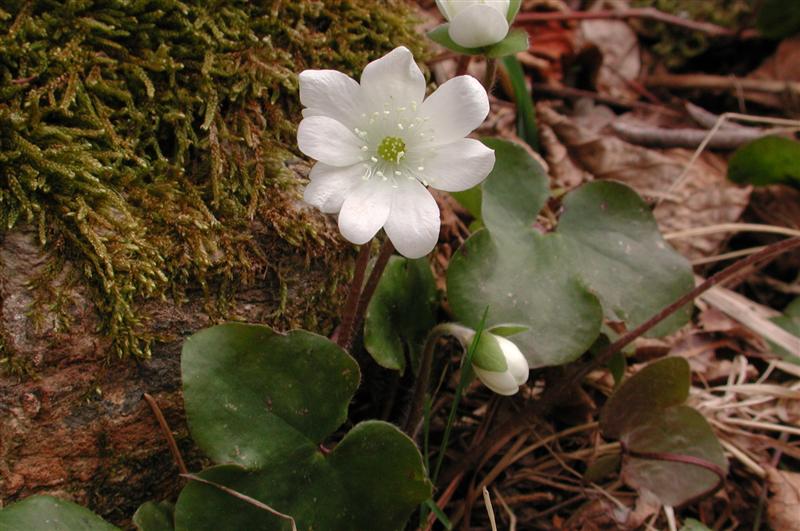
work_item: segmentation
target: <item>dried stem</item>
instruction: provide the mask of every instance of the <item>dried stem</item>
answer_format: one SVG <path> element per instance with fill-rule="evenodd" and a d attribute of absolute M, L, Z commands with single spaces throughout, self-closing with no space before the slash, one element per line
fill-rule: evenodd
<path fill-rule="evenodd" d="M 761 251 L 735 263 L 709 278 L 633 330 L 627 333 L 609 346 L 592 360 L 581 365 L 576 365 L 561 378 L 548 387 L 548 392 L 539 400 L 525 407 L 518 416 L 513 417 L 493 431 L 493 436 L 487 439 L 476 448 L 468 450 L 444 478 L 451 478 L 475 466 L 489 448 L 504 444 L 524 430 L 537 418 L 547 413 L 567 395 L 592 371 L 607 364 L 612 357 L 638 338 L 701 294 L 722 283 L 729 280 L 742 271 L 758 263 L 768 260 L 793 249 L 800 248 L 800 237 L 795 237 L 769 245 Z"/>
<path fill-rule="evenodd" d="M 149 405 L 154 415 L 167 442 L 169 449 L 181 475 L 187 474 L 188 470 L 169 426 L 160 408 L 154 398 L 149 393 L 144 393 L 143 397 Z"/>
<path fill-rule="evenodd" d="M 180 475 L 187 479 L 208 485 L 218 489 L 232 496 L 271 514 L 277 517 L 290 521 L 293 531 L 297 531 L 295 519 L 291 516 L 278 511 L 256 499 L 236 491 L 226 486 L 206 479 L 193 474 L 185 473 Z"/>
<path fill-rule="evenodd" d="M 355 324 L 355 319 L 365 274 L 370 254 L 371 242 L 367 242 L 361 246 L 356 260 L 354 274 L 349 293 L 343 309 L 341 322 L 338 329 L 335 334 L 335 342 L 341 347 L 348 350 L 354 334 Z"/>
<path fill-rule="evenodd" d="M 700 32 L 717 37 L 726 37 L 753 38 L 759 36 L 755 30 L 733 30 L 717 25 L 705 22 L 699 22 L 663 12 L 653 8 L 632 8 L 628 9 L 587 11 L 548 12 L 536 12 L 520 13 L 516 18 L 517 23 L 529 23 L 553 21 L 579 20 L 616 19 L 626 19 L 637 18 L 654 20 Z"/>

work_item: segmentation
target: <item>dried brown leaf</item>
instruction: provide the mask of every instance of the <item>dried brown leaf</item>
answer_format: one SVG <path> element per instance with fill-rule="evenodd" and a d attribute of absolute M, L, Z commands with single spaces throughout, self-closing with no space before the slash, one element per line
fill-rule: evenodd
<path fill-rule="evenodd" d="M 629 185 L 646 197 L 663 199 L 654 210 L 654 214 L 663 232 L 668 233 L 692 228 L 732 222 L 739 219 L 749 200 L 750 188 L 737 186 L 725 180 L 726 163 L 716 154 L 704 152 L 692 167 L 685 183 L 669 194 L 665 194 L 670 186 L 682 173 L 692 154 L 690 150 L 680 149 L 658 150 L 632 145 L 614 136 L 582 127 L 574 120 L 558 113 L 548 106 L 538 105 L 538 112 L 542 122 L 550 127 L 576 167 L 587 172 L 597 179 L 613 179 Z M 670 242 L 682 253 L 691 259 L 715 255 L 728 236 L 721 233 Z M 558 171 L 553 164 L 553 171 L 557 175 Z M 560 168 L 565 167 L 562 160 Z"/>
<path fill-rule="evenodd" d="M 767 479 L 770 495 L 767 506 L 768 518 L 770 525 L 773 529 L 784 531 L 800 531 L 800 473 L 791 472 L 769 468 Z"/>

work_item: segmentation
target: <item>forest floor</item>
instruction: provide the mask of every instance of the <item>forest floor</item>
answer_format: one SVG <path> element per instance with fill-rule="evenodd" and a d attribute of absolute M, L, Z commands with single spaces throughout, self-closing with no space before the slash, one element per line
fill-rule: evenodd
<path fill-rule="evenodd" d="M 525 0 L 516 23 L 530 34 L 530 49 L 518 55 L 535 105 L 543 161 L 548 167 L 552 189 L 568 190 L 593 179 L 613 179 L 625 182 L 650 201 L 665 238 L 694 265 L 697 278 L 706 278 L 738 259 L 787 236 L 800 234 L 800 191 L 796 183 L 755 186 L 733 184 L 726 176 L 733 149 L 763 134 L 764 128 L 783 127 L 778 133 L 795 138 L 800 116 L 800 35 L 779 40 L 762 39 L 754 30 L 753 13 L 741 2 L 672 2 L 697 7 L 710 5 L 730 16 L 724 27 L 684 11 L 683 18 L 618 2 L 606 3 L 628 13 L 625 17 L 575 15 L 587 6 L 564 0 Z M 692 323 L 666 339 L 638 339 L 628 357 L 631 373 L 649 361 L 666 355 L 686 357 L 692 367 L 690 403 L 708 419 L 729 457 L 730 472 L 720 491 L 698 502 L 673 510 L 638 495 L 613 474 L 586 481 L 585 470 L 619 448 L 602 440 L 595 414 L 614 386 L 608 370 L 589 374 L 584 393 L 509 441 L 502 441 L 481 455 L 477 469 L 467 474 L 459 473 L 459 461 L 483 443 L 520 405 L 497 397 L 476 383 L 465 393 L 454 431 L 436 501 L 458 529 L 469 516 L 471 529 L 677 529 L 695 519 L 711 529 L 800 529 L 800 342 L 784 329 L 798 324 L 782 312 L 800 295 L 800 253 L 793 252 L 752 269 L 696 299 Z M 526 147 L 508 74 L 502 69 L 491 99 L 492 110 L 481 134 L 504 137 Z M 449 245 L 440 245 L 434 260 L 440 274 L 467 233 L 471 217 L 455 200 L 439 197 Z M 440 440 L 458 378 L 451 373 L 432 409 L 431 440 Z M 441 48 L 428 63 L 434 80 L 441 83 L 465 64 Z M 420 0 L 424 32 L 442 22 L 433 0 Z M 525 399 L 535 399 L 553 371 L 534 371 Z M 478 58 L 465 67 L 481 80 L 485 64 Z M 721 122 L 720 133 L 706 146 L 709 130 Z M 725 113 L 738 113 L 741 119 L 718 120 Z M 485 500 L 490 500 L 496 524 L 491 523 Z"/>

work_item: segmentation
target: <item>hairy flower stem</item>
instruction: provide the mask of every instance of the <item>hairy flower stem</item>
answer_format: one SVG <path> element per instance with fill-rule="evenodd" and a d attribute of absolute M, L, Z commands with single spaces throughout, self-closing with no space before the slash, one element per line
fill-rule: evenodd
<path fill-rule="evenodd" d="M 573 392 L 575 387 L 592 371 L 603 366 L 617 353 L 665 319 L 706 291 L 729 280 L 744 270 L 756 264 L 772 259 L 781 254 L 800 247 L 800 237 L 794 237 L 770 245 L 758 252 L 733 264 L 712 276 L 659 312 L 651 318 L 613 343 L 598 355 L 587 362 L 575 365 L 560 378 L 547 387 L 547 392 L 538 400 L 529 404 L 515 416 L 499 426 L 476 448 L 468 449 L 457 463 L 445 474 L 445 480 L 452 478 L 476 465 L 491 448 L 499 448 L 530 426 L 536 419 L 548 413 L 568 395 Z"/>
<path fill-rule="evenodd" d="M 486 58 L 486 70 L 484 75 L 483 84 L 484 88 L 486 89 L 487 93 L 491 93 L 491 89 L 495 83 L 497 71 L 498 66 L 497 59 L 491 58 Z"/>
<path fill-rule="evenodd" d="M 347 342 L 341 345 L 344 349 L 349 351 L 355 335 L 355 331 L 359 329 L 364 318 L 369 303 L 374 293 L 381 276 L 387 264 L 395 249 L 391 241 L 387 237 L 381 248 L 378 256 L 358 300 L 356 310 L 353 316 L 353 320 L 349 337 Z"/>
<path fill-rule="evenodd" d="M 355 327 L 355 319 L 367 265 L 369 260 L 371 245 L 371 241 L 361 246 L 356 260 L 354 274 L 349 293 L 342 312 L 342 318 L 338 329 L 334 334 L 334 341 L 343 349 L 348 350 L 350 345 Z"/>
<path fill-rule="evenodd" d="M 468 68 L 471 61 L 472 57 L 468 55 L 461 55 L 458 60 L 458 61 L 454 77 L 464 75 L 467 73 Z"/>
<path fill-rule="evenodd" d="M 404 426 L 404 432 L 411 437 L 415 438 L 422 415 L 425 398 L 427 394 L 434 355 L 438 341 L 443 337 L 450 336 L 457 338 L 464 349 L 468 348 L 470 335 L 475 332 L 462 326 L 452 323 L 442 323 L 435 326 L 428 334 L 420 362 L 420 366 L 413 393 L 408 417 Z"/>

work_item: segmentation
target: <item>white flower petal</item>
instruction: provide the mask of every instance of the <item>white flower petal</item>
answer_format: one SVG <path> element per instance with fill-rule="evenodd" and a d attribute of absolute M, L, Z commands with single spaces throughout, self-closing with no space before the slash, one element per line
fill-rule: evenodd
<path fill-rule="evenodd" d="M 349 241 L 356 244 L 363 244 L 370 240 L 386 222 L 391 209 L 393 190 L 391 185 L 376 178 L 372 178 L 354 187 L 348 194 L 341 207 L 338 220 L 340 232 Z"/>
<path fill-rule="evenodd" d="M 455 14 L 454 9 L 453 2 L 450 0 L 436 0 L 436 4 L 438 8 L 446 20 L 450 20 Z"/>
<path fill-rule="evenodd" d="M 509 371 L 497 372 L 493 371 L 489 371 L 473 366 L 473 369 L 480 380 L 490 389 L 496 393 L 501 395 L 508 396 L 516 394 L 519 389 L 519 385 Z"/>
<path fill-rule="evenodd" d="M 494 6 L 482 4 L 474 4 L 463 9 L 450 19 L 449 34 L 453 41 L 461 46 L 469 48 L 476 48 L 494 44 L 504 39 L 508 33 L 509 27 L 506 17 L 508 7 L 502 12 Z"/>
<path fill-rule="evenodd" d="M 438 240 L 440 227 L 440 214 L 438 206 L 430 193 L 420 182 L 415 179 L 401 178 L 394 192 L 390 213 L 384 228 L 391 241 L 399 253 L 408 258 L 416 259 L 424 256 L 433 250 Z"/>
<path fill-rule="evenodd" d="M 495 155 L 493 150 L 477 140 L 468 138 L 463 138 L 436 148 L 432 157 L 425 160 L 425 178 L 433 188 L 451 192 L 463 191 L 476 185 L 485 179 L 491 171 L 495 163 Z"/>
<path fill-rule="evenodd" d="M 354 127 L 356 118 L 361 114 L 360 93 L 360 88 L 357 82 L 343 73 L 333 70 L 305 70 L 299 74 L 299 90 L 301 103 L 316 115 L 328 116 L 350 127 Z M 304 116 L 309 115 L 304 112 Z"/>
<path fill-rule="evenodd" d="M 361 178 L 365 172 L 364 165 L 358 164 L 341 168 L 318 162 L 311 170 L 309 175 L 310 181 L 304 191 L 304 201 L 326 213 L 338 213 L 344 201 L 351 190 L 362 182 Z"/>
<path fill-rule="evenodd" d="M 398 107 L 411 105 L 412 100 L 421 103 L 425 95 L 426 84 L 423 74 L 414 60 L 412 53 L 406 47 L 398 47 L 383 57 L 368 64 L 363 71 L 361 78 L 362 97 L 366 99 L 371 111 L 384 111 L 384 105 L 388 103 Z"/>
<path fill-rule="evenodd" d="M 464 137 L 479 126 L 489 113 L 489 100 L 485 89 L 474 77 L 465 75 L 450 79 L 442 85 L 429 97 L 424 101 L 420 109 L 420 116 L 429 117 L 428 124 L 433 131 L 435 144 L 440 145 L 449 143 Z"/>
<path fill-rule="evenodd" d="M 297 136 L 298 146 L 301 151 L 308 156 L 332 166 L 342 167 L 352 165 L 362 160 L 361 142 L 350 129 L 341 123 L 330 117 L 317 115 L 304 118 L 299 124 Z"/>
<path fill-rule="evenodd" d="M 496 336 L 501 349 L 505 357 L 509 373 L 513 378 L 518 386 L 524 384 L 528 379 L 530 370 L 526 359 L 518 347 L 512 341 L 500 336 Z"/>

